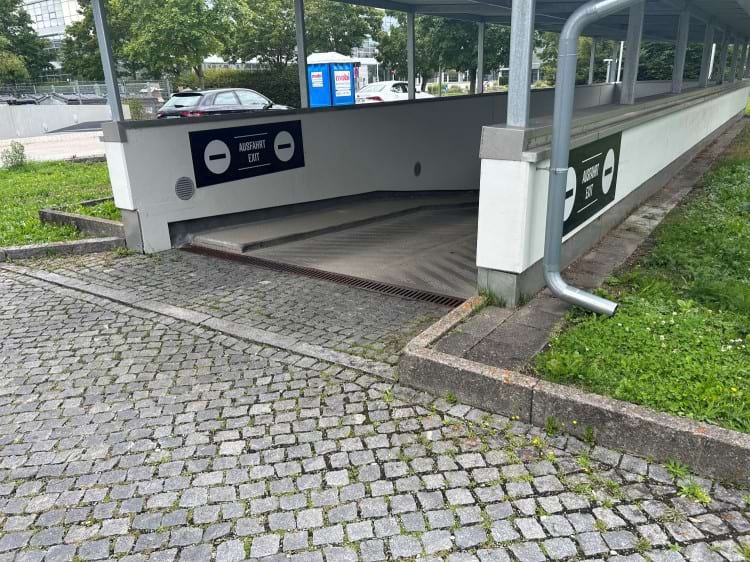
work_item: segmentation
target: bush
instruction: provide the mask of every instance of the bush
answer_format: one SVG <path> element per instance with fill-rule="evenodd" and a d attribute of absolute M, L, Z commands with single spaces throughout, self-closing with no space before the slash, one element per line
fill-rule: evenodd
<path fill-rule="evenodd" d="M 126 102 L 130 110 L 130 115 L 132 120 L 141 120 L 146 119 L 146 113 L 144 105 L 142 100 L 136 99 L 131 99 Z"/>
<path fill-rule="evenodd" d="M 20 142 L 12 141 L 9 148 L 5 149 L 0 154 L 0 161 L 2 162 L 2 166 L 9 169 L 14 169 L 23 167 L 26 163 L 25 148 Z"/>
<path fill-rule="evenodd" d="M 211 69 L 205 71 L 204 80 L 205 89 L 234 87 L 239 88 L 249 88 L 257 91 L 276 103 L 298 107 L 300 103 L 300 94 L 297 69 L 296 64 L 280 69 L 252 71 L 225 69 Z M 180 76 L 176 79 L 175 84 L 178 88 L 200 89 L 200 79 L 193 74 Z"/>

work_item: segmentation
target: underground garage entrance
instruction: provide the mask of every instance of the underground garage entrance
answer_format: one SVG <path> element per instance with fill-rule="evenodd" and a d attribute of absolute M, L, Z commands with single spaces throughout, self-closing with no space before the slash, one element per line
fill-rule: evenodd
<path fill-rule="evenodd" d="M 475 192 L 453 192 L 440 194 L 414 194 L 407 197 L 396 194 L 371 195 L 344 202 L 338 201 L 314 210 L 297 212 L 281 217 L 249 222 L 236 226 L 206 231 L 193 235 L 187 249 L 275 268 L 324 278 L 392 294 L 449 305 L 456 305 L 476 293 L 476 261 L 477 199 Z"/>

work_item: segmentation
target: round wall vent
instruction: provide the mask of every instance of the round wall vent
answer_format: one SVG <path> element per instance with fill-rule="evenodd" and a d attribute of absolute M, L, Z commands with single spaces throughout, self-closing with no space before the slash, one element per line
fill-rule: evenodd
<path fill-rule="evenodd" d="M 182 200 L 188 200 L 192 198 L 195 193 L 195 186 L 193 182 L 190 178 L 186 177 L 182 177 L 177 180 L 175 187 L 175 192 L 178 198 Z"/>

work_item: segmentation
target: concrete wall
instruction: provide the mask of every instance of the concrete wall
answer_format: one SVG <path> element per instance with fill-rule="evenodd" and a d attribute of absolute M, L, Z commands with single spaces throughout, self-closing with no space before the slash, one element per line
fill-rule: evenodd
<path fill-rule="evenodd" d="M 480 270 L 480 284 L 502 295 L 512 304 L 522 294 L 532 294 L 540 288 L 540 264 L 543 254 L 550 163 L 548 159 L 537 161 L 482 159 L 477 259 Z M 744 110 L 750 91 L 750 82 L 713 92 L 706 91 L 707 97 L 697 100 L 688 100 L 684 106 L 664 115 L 643 119 L 635 126 L 622 125 L 622 142 L 615 200 L 597 214 L 564 237 L 569 241 L 627 199 L 632 200 L 635 193 L 706 138 Z M 567 261 L 571 261 L 589 249 L 598 240 L 583 236 L 586 244 L 576 244 L 575 252 L 566 251 Z M 613 121 L 609 120 L 602 136 L 614 133 Z M 632 119 L 637 118 L 638 106 L 632 106 Z"/>
<path fill-rule="evenodd" d="M 145 252 L 160 251 L 171 247 L 168 223 L 384 190 L 396 191 L 449 190 L 478 189 L 480 169 L 478 159 L 481 126 L 505 121 L 507 102 L 506 94 L 483 95 L 313 111 L 300 111 L 277 115 L 266 114 L 229 119 L 199 119 L 124 123 L 125 142 L 117 142 L 105 131 L 105 145 L 116 205 L 121 209 L 138 212 Z M 194 178 L 189 139 L 190 132 L 275 122 L 301 120 L 306 167 L 197 189 L 193 199 L 182 201 L 175 195 L 175 182 L 181 177 Z M 615 89 L 611 84 L 580 88 L 576 100 L 579 108 L 611 103 Z M 554 90 L 541 90 L 532 94 L 532 115 L 545 115 L 552 111 Z M 415 175 L 415 163 L 421 164 L 421 174 Z"/>
<path fill-rule="evenodd" d="M 0 139 L 9 139 L 41 136 L 51 131 L 77 124 L 90 121 L 106 121 L 111 119 L 111 113 L 108 105 L 23 105 L 19 106 L 0 104 Z M 126 105 L 124 109 L 127 118 L 129 118 L 129 109 Z"/>

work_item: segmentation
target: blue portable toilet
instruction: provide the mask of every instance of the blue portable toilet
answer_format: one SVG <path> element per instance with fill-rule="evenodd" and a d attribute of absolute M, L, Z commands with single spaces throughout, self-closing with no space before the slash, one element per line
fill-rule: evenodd
<path fill-rule="evenodd" d="M 355 104 L 355 61 L 350 57 L 334 52 L 327 53 L 314 53 L 307 57 L 308 69 L 308 78 L 309 100 L 311 108 L 322 107 L 351 105 Z"/>
<path fill-rule="evenodd" d="M 307 70 L 308 74 L 309 105 L 311 108 L 324 107 L 328 107 L 332 105 L 331 79 L 329 64 L 308 64 Z"/>

